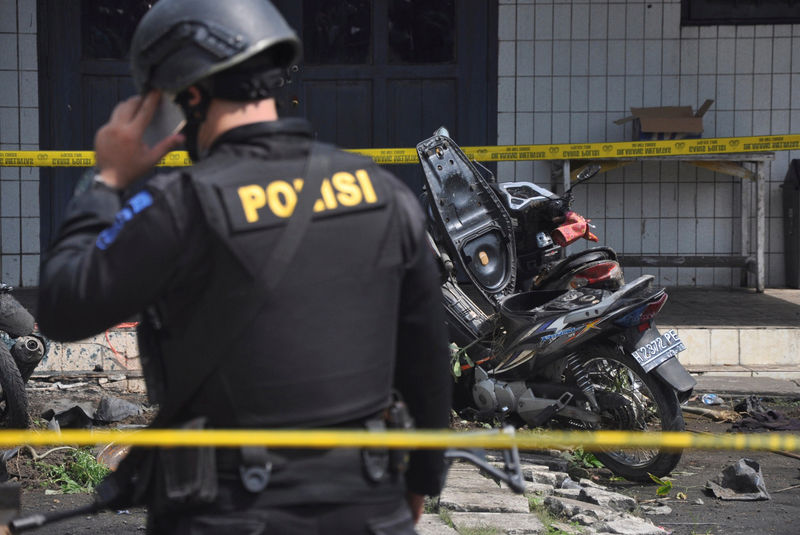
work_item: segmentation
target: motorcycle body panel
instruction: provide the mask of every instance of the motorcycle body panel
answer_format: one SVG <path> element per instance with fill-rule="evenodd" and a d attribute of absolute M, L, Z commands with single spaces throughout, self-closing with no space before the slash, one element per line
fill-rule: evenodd
<path fill-rule="evenodd" d="M 573 290 L 551 290 L 524 292 L 506 298 L 500 302 L 500 320 L 506 331 L 502 354 L 498 355 L 493 364 L 494 373 L 501 374 L 522 365 L 535 357 L 545 361 L 551 356 L 563 357 L 576 347 L 601 334 L 608 337 L 623 330 L 614 324 L 620 318 L 645 307 L 649 303 L 660 299 L 665 290 L 652 287 L 653 275 L 643 275 L 615 292 L 592 288 L 581 288 Z"/>
<path fill-rule="evenodd" d="M 515 291 L 516 265 L 516 256 L 511 219 L 490 186 L 456 144 L 446 135 L 436 135 L 417 144 L 417 151 L 424 170 L 430 210 L 435 228 L 434 234 L 453 262 L 492 303 Z"/>

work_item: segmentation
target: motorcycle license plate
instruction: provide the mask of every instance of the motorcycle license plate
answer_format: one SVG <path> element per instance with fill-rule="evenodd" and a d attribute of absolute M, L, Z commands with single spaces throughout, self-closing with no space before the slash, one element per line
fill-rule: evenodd
<path fill-rule="evenodd" d="M 670 358 L 674 357 L 680 352 L 686 350 L 685 346 L 678 336 L 676 330 L 669 330 L 657 338 L 643 346 L 635 350 L 632 354 L 645 371 L 648 372 Z"/>

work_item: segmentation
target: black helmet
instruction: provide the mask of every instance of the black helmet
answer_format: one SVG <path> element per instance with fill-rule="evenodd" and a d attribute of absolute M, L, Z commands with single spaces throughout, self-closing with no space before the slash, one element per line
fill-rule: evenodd
<path fill-rule="evenodd" d="M 152 89 L 159 89 L 175 94 L 202 80 L 268 52 L 273 67 L 285 69 L 299 60 L 301 48 L 300 41 L 275 7 L 267 0 L 160 0 L 145 15 L 136 28 L 131 45 L 132 74 L 138 90 L 142 92 Z"/>

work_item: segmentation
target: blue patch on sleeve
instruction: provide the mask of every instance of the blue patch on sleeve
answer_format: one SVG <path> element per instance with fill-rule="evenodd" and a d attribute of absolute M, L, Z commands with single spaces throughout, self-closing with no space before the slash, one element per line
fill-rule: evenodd
<path fill-rule="evenodd" d="M 149 207 L 153 204 L 153 198 L 151 193 L 147 191 L 141 191 L 129 200 L 127 204 L 117 214 L 114 222 L 112 226 L 102 231 L 98 236 L 96 243 L 98 249 L 105 250 L 112 244 L 125 224 L 133 218 L 133 216 L 141 212 Z"/>

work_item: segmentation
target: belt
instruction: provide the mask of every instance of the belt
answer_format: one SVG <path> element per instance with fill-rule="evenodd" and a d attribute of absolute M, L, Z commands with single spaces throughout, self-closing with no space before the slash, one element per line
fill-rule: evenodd
<path fill-rule="evenodd" d="M 362 449 L 304 450 L 281 450 L 277 453 L 261 448 L 269 460 L 264 463 L 249 466 L 240 449 L 225 448 L 217 450 L 217 461 L 220 490 L 227 498 L 220 498 L 227 503 L 246 503 L 251 499 L 262 505 L 281 506 L 308 503 L 328 504 L 354 502 L 380 501 L 392 496 L 403 495 L 403 478 L 390 473 L 378 482 L 369 478 Z"/>

